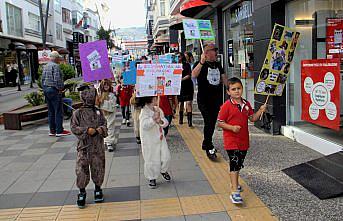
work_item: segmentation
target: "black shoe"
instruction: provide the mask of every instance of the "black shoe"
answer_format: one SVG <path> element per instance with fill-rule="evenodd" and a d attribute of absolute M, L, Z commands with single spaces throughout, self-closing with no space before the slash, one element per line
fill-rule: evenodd
<path fill-rule="evenodd" d="M 179 114 L 179 124 L 183 124 L 183 115 L 184 117 L 183 111 L 180 111 Z"/>
<path fill-rule="evenodd" d="M 113 152 L 115 148 L 112 144 L 107 144 L 107 148 L 109 152 Z"/>
<path fill-rule="evenodd" d="M 136 137 L 136 142 L 137 144 L 141 144 L 141 140 L 140 137 Z"/>
<path fill-rule="evenodd" d="M 214 148 L 210 150 L 206 150 L 207 157 L 211 160 L 215 160 L 217 157 L 216 152 L 218 151 Z"/>
<path fill-rule="evenodd" d="M 77 204 L 77 206 L 81 209 L 85 208 L 86 198 L 86 192 L 82 193 L 84 192 L 80 192 L 78 195 Z"/>
<path fill-rule="evenodd" d="M 148 183 L 149 187 L 149 188 L 154 189 L 157 187 L 156 181 L 154 178 L 153 180 L 149 180 L 149 185 Z"/>
<path fill-rule="evenodd" d="M 102 202 L 104 200 L 102 190 L 101 189 L 99 190 L 95 190 L 94 193 L 94 202 L 97 203 Z"/>
<path fill-rule="evenodd" d="M 131 125 L 129 121 L 126 123 L 127 128 L 128 127 L 132 126 Z"/>
<path fill-rule="evenodd" d="M 193 127 L 192 122 L 192 112 L 187 112 L 187 116 L 188 124 L 189 127 Z"/>
<path fill-rule="evenodd" d="M 169 176 L 168 172 L 164 172 L 166 173 L 161 173 L 162 177 L 167 181 L 170 181 L 171 179 L 170 174 Z"/>

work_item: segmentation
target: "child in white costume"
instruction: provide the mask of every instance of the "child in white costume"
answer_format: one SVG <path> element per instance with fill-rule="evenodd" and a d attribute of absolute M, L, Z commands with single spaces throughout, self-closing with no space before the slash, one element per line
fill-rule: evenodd
<path fill-rule="evenodd" d="M 169 167 L 169 163 L 171 158 L 170 152 L 164 135 L 163 128 L 168 126 L 168 122 L 165 118 L 162 110 L 157 106 L 158 102 L 157 97 L 142 97 L 138 99 L 138 105 L 143 107 L 140 114 L 140 131 L 142 151 L 144 162 L 144 173 L 145 177 L 149 180 L 149 188 L 157 188 L 156 181 L 160 172 L 165 180 L 170 181 L 171 178 L 167 171 Z"/>
<path fill-rule="evenodd" d="M 114 91 L 111 80 L 107 79 L 105 79 L 101 81 L 100 86 L 98 90 L 99 91 L 99 95 L 97 100 L 97 104 L 101 110 L 102 110 L 107 121 L 108 133 L 108 135 L 104 140 L 105 143 L 109 152 L 110 152 L 114 151 L 117 143 L 117 139 L 115 134 L 115 130 L 116 108 L 115 106 L 116 102 L 116 97 L 114 93 Z"/>

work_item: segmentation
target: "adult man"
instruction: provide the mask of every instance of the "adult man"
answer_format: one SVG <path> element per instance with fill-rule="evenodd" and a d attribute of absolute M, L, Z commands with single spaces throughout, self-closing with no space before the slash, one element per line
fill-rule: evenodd
<path fill-rule="evenodd" d="M 202 145 L 202 149 L 206 151 L 207 156 L 213 161 L 216 157 L 216 150 L 213 145 L 212 138 L 214 132 L 218 114 L 223 101 L 223 82 L 225 86 L 227 82 L 227 78 L 222 67 L 220 63 L 216 61 L 217 57 L 217 48 L 213 44 L 209 44 L 204 47 L 204 51 L 201 57 L 200 62 L 195 63 L 194 68 L 192 72 L 192 77 L 197 78 L 198 84 L 198 89 L 197 100 L 199 109 L 203 117 L 204 121 L 204 139 Z"/>
<path fill-rule="evenodd" d="M 54 136 L 59 137 L 69 135 L 72 133 L 63 129 L 63 111 L 62 94 L 64 87 L 62 72 L 61 71 L 58 64 L 60 57 L 61 57 L 57 51 L 53 51 L 50 55 L 50 61 L 44 66 L 42 76 L 42 84 L 43 90 L 46 100 L 48 107 L 48 119 L 50 131 L 48 136 Z"/>

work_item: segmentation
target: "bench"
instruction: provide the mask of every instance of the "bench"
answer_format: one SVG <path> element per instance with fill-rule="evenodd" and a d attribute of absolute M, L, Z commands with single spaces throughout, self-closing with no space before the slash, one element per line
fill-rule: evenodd
<path fill-rule="evenodd" d="M 21 123 L 24 122 L 31 121 L 47 117 L 48 115 L 48 109 L 46 104 L 45 104 L 37 106 L 25 108 L 8 112 L 4 113 L 3 112 L 4 124 L 4 128 L 10 130 L 21 130 L 22 128 Z"/>
<path fill-rule="evenodd" d="M 22 126 L 21 123 L 24 122 L 32 121 L 45 118 L 48 117 L 48 109 L 46 104 L 45 104 L 37 106 L 25 108 L 8 112 L 4 113 L 3 114 L 4 124 L 4 128 L 7 130 L 22 130 Z M 77 102 L 72 104 L 73 108 L 78 109 L 82 104 L 81 102 Z"/>

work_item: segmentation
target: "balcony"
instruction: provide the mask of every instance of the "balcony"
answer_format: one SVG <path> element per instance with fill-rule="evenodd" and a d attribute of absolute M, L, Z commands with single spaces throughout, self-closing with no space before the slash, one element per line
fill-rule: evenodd
<path fill-rule="evenodd" d="M 53 35 L 49 34 L 47 34 L 46 37 L 46 42 L 53 43 L 54 43 Z"/>
<path fill-rule="evenodd" d="M 28 35 L 39 38 L 41 38 L 41 32 L 39 31 L 28 28 L 25 28 L 25 34 Z"/>

